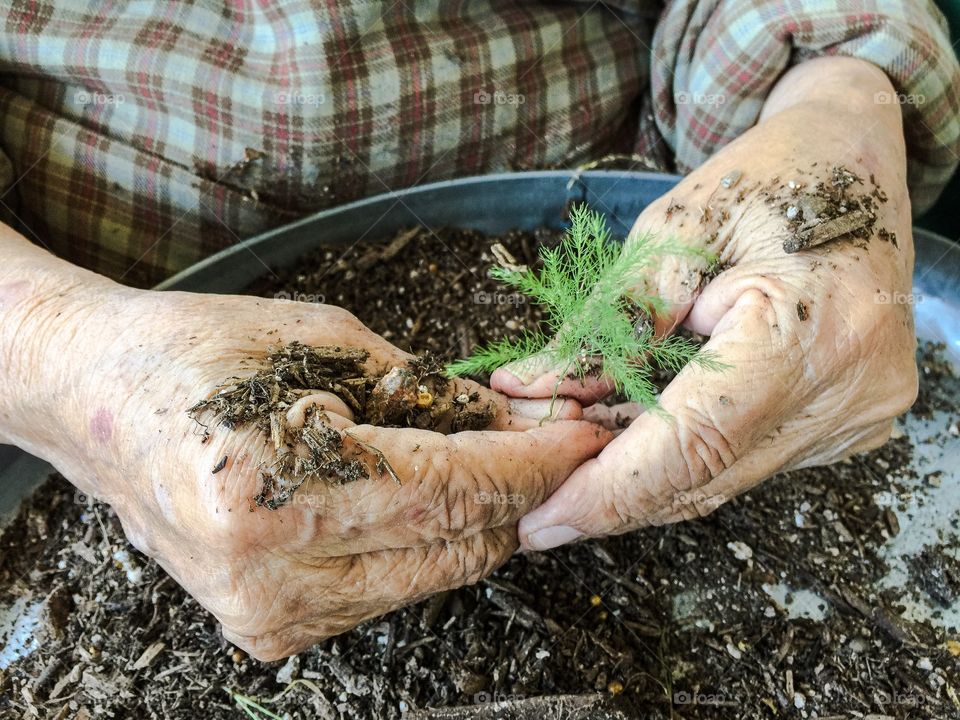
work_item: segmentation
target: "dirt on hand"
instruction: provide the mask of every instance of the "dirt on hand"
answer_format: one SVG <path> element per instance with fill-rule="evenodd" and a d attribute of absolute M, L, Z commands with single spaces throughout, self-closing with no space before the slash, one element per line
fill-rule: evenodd
<path fill-rule="evenodd" d="M 380 374 L 365 367 L 369 354 L 363 350 L 333 346 L 313 347 L 296 342 L 269 351 L 264 368 L 245 379 L 227 379 L 216 394 L 195 404 L 189 411 L 192 418 L 203 427 L 202 442 L 209 438 L 209 428 L 200 420 L 209 412 L 216 423 L 231 431 L 253 424 L 270 436 L 276 459 L 260 471 L 261 489 L 252 499 L 256 505 L 276 509 L 287 503 L 305 482 L 320 481 L 330 484 L 342 484 L 372 477 L 371 467 L 344 449 L 346 444 L 359 445 L 360 451 L 373 455 L 376 474 L 401 482 L 381 451 L 333 428 L 324 407 L 308 407 L 303 425 L 289 426 L 286 412 L 300 399 L 319 392 L 327 392 L 343 401 L 359 424 L 426 429 L 445 432 L 485 429 L 497 414 L 493 403 L 482 403 L 478 393 L 446 398 L 450 384 L 440 363 L 427 354 Z"/>

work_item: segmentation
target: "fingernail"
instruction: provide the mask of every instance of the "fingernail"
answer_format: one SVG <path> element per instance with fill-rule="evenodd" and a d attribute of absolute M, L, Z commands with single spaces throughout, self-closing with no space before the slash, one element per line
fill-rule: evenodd
<path fill-rule="evenodd" d="M 582 536 L 584 534 L 570 526 L 563 525 L 544 528 L 528 535 L 527 543 L 531 549 L 542 551 L 563 545 L 573 541 Z"/>

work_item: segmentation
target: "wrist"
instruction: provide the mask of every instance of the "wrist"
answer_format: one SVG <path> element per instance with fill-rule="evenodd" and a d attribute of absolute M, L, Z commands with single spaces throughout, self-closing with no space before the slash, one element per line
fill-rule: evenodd
<path fill-rule="evenodd" d="M 894 147 L 903 145 L 902 117 L 894 86 L 883 70 L 865 61 L 847 57 L 822 57 L 807 61 L 793 67 L 784 74 L 770 92 L 762 109 L 759 122 L 763 122 L 782 112 L 792 111 L 796 114 L 805 113 L 805 122 L 812 122 L 814 127 L 839 128 L 848 127 L 859 135 L 869 134 L 886 135 L 896 139 Z"/>
<path fill-rule="evenodd" d="M 126 290 L 104 278 L 72 266 L 32 246 L 28 247 L 5 235 L 13 232 L 3 227 L 0 242 L 11 261 L 0 273 L 0 382 L 5 390 L 0 396 L 0 442 L 16 445 L 55 464 L 58 457 L 73 453 L 84 441 L 81 435 L 89 385 L 96 372 L 98 352 L 111 342 L 114 326 L 109 310 Z"/>

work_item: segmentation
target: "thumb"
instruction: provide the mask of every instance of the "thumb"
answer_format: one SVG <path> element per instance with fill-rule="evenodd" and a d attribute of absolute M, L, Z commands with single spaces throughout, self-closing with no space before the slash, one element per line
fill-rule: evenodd
<path fill-rule="evenodd" d="M 688 315 L 700 291 L 709 262 L 705 238 L 689 233 L 680 233 L 664 219 L 662 199 L 646 208 L 639 217 L 625 242 L 624 251 L 629 256 L 632 244 L 651 243 L 656 247 L 657 264 L 646 273 L 638 272 L 626 280 L 623 291 L 639 301 L 658 300 L 658 307 L 651 320 L 657 335 L 668 334 Z M 511 397 L 546 398 L 556 395 L 575 399 L 584 405 L 589 405 L 612 393 L 615 388 L 609 378 L 593 374 L 581 377 L 567 375 L 568 369 L 557 367 L 555 359 L 548 352 L 500 368 L 491 376 L 491 386 L 496 390 Z"/>
<path fill-rule="evenodd" d="M 556 367 L 555 362 L 545 355 L 538 355 L 497 369 L 491 376 L 490 385 L 495 390 L 512 398 L 547 399 L 556 397 L 573 399 L 585 406 L 589 406 L 611 393 L 614 389 L 613 383 L 606 378 L 593 375 L 581 377 L 567 373 Z"/>
<path fill-rule="evenodd" d="M 786 331 L 790 324 L 779 321 L 774 303 L 759 289 L 748 289 L 726 305 L 728 309 L 717 322 L 706 348 L 728 367 L 713 371 L 694 365 L 687 366 L 661 395 L 661 406 L 667 413 L 648 412 L 641 415 L 595 459 L 582 465 L 547 502 L 524 517 L 519 526 L 520 541 L 526 549 L 543 550 L 583 537 L 620 533 L 647 524 L 660 524 L 703 514 L 780 468 L 785 447 L 777 443 L 775 431 L 801 391 L 802 378 L 792 376 L 791 367 L 802 369 L 794 336 Z"/>

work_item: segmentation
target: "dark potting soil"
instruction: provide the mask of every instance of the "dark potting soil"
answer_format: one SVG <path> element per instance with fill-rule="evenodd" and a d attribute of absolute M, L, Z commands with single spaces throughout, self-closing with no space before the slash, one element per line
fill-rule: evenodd
<path fill-rule="evenodd" d="M 902 499 L 912 446 L 903 436 L 875 451 L 837 465 L 779 475 L 703 519 L 530 555 L 516 556 L 489 579 L 372 621 L 284 662 L 261 664 L 223 641 L 216 623 L 158 567 L 127 544 L 111 508 L 82 496 L 61 478 L 53 478 L 28 502 L 0 541 L 0 608 L 25 595 L 44 600 L 36 651 L 0 673 L 0 718 L 245 718 L 226 690 L 243 693 L 282 718 L 782 718 L 960 718 L 960 635 L 900 617 L 901 590 L 879 590 L 887 566 L 879 550 L 899 529 L 896 510 L 877 502 L 880 494 Z M 342 305 L 403 349 L 447 359 L 466 356 L 475 345 L 537 322 L 537 310 L 486 277 L 492 239 L 461 231 L 401 233 L 392 245 L 323 250 L 304 261 L 299 271 L 257 285 L 258 294 Z M 948 412 L 944 437 L 959 418 L 955 377 L 933 347 L 920 352 L 921 392 L 915 413 Z M 932 545 L 910 566 L 911 584 L 936 603 L 949 604 L 960 592 L 958 564 Z M 810 616 L 793 618 L 763 590 L 782 582 L 820 597 Z M 552 233 L 512 234 L 499 239 L 521 262 L 534 263 L 539 243 L 556 241 Z M 940 483 L 934 472 L 924 482 Z"/>

